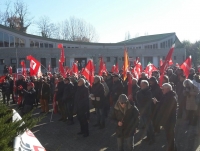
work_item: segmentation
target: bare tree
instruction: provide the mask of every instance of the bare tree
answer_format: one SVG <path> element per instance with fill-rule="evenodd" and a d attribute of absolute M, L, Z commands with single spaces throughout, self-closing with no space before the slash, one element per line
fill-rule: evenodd
<path fill-rule="evenodd" d="M 125 40 L 127 40 L 131 39 L 131 35 L 129 31 L 125 33 Z"/>
<path fill-rule="evenodd" d="M 6 5 L 6 9 L 5 10 L 0 17 L 0 23 L 5 26 L 9 27 L 22 32 L 26 32 L 28 27 L 30 26 L 32 19 L 29 18 L 28 8 L 26 4 L 21 1 L 16 1 L 14 4 L 13 8 L 12 10 L 11 4 L 12 3 L 8 2 L 4 5 Z"/>

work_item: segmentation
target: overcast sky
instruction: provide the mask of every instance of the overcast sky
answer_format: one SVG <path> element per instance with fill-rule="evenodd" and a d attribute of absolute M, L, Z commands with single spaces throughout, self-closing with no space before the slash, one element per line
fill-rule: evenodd
<path fill-rule="evenodd" d="M 42 16 L 49 16 L 52 22 L 60 22 L 65 20 L 72 16 L 83 19 L 94 26 L 99 36 L 99 42 L 107 42 L 109 43 L 123 41 L 125 37 L 125 33 L 129 31 L 132 39 L 136 36 L 142 36 L 148 33 L 148 35 L 175 32 L 180 40 L 189 40 L 193 42 L 200 39 L 200 0 L 28 0 L 24 1 L 28 6 L 30 14 L 36 20 Z M 36 25 L 32 25 L 27 32 L 34 33 L 36 30 Z M 3 10 L 3 5 L 6 0 L 1 0 L 0 5 Z M 10 0 L 13 2 L 16 0 Z"/>

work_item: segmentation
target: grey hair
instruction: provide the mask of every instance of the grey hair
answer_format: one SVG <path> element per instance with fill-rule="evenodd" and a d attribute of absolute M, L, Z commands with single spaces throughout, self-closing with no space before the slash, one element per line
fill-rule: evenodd
<path fill-rule="evenodd" d="M 81 78 L 78 80 L 81 80 L 85 86 L 86 81 L 84 80 L 86 79 Z"/>
<path fill-rule="evenodd" d="M 193 81 L 189 79 L 185 79 L 187 80 L 184 80 L 183 85 L 185 88 L 187 84 L 188 85 L 191 87 L 193 86 Z"/>
<path fill-rule="evenodd" d="M 135 81 L 137 84 L 138 80 L 135 78 L 133 78 L 132 81 Z"/>
<path fill-rule="evenodd" d="M 168 83 L 164 83 L 162 86 L 162 87 L 167 88 L 172 91 L 173 90 L 171 85 Z"/>
<path fill-rule="evenodd" d="M 149 84 L 147 80 L 142 80 L 141 83 L 145 83 L 149 88 Z"/>
<path fill-rule="evenodd" d="M 101 81 L 101 80 L 100 76 L 97 75 L 93 78 L 96 79 L 99 81 Z"/>

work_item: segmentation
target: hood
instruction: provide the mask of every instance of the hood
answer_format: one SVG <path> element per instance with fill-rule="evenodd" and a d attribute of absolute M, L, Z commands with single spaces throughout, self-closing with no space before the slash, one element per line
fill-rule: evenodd
<path fill-rule="evenodd" d="M 119 110 L 125 115 L 126 111 L 132 107 L 132 106 L 128 100 L 127 103 L 126 108 L 122 108 L 119 103 L 118 100 L 116 104 L 115 103 L 114 109 Z"/>

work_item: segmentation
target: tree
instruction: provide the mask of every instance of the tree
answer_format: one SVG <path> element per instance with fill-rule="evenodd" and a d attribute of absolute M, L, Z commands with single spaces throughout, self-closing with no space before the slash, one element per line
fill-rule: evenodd
<path fill-rule="evenodd" d="M 30 18 L 29 17 L 28 8 L 26 4 L 23 2 L 18 0 L 14 3 L 13 8 L 12 10 L 11 3 L 7 3 L 5 4 L 6 6 L 5 12 L 2 12 L 2 15 L 0 17 L 0 23 L 4 25 L 5 26 L 9 27 L 22 32 L 26 32 L 28 27 L 32 24 L 31 23 L 32 19 Z"/>
<path fill-rule="evenodd" d="M 131 35 L 129 31 L 125 33 L 125 40 L 127 40 L 131 39 Z"/>
<path fill-rule="evenodd" d="M 196 41 L 195 43 L 191 43 L 190 41 L 186 40 L 182 42 L 182 46 L 185 47 L 186 51 L 186 56 L 190 56 L 191 54 L 192 58 L 192 61 L 195 67 L 199 65 L 200 63 L 200 41 Z"/>
<path fill-rule="evenodd" d="M 22 120 L 12 122 L 13 111 L 3 104 L 0 104 L 0 150 L 3 151 L 12 151 L 13 149 L 13 141 L 16 136 L 23 133 L 23 132 L 28 129 L 26 128 L 30 129 L 34 126 L 35 126 L 37 122 L 41 120 L 41 118 L 32 118 L 31 115 L 33 113 L 26 114 L 28 115 L 23 116 Z"/>

